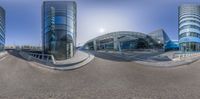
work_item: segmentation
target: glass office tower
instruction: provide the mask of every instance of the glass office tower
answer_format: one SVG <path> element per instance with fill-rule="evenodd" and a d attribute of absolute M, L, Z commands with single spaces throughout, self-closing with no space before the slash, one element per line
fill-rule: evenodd
<path fill-rule="evenodd" d="M 75 54 L 76 46 L 76 10 L 76 2 L 72 1 L 45 1 L 43 2 L 42 11 L 42 20 L 43 38 L 43 47 L 44 53 L 48 54 L 52 54 L 56 60 L 64 60 L 70 58 Z"/>
<path fill-rule="evenodd" d="M 0 8 L 0 52 L 4 50 L 5 40 L 5 11 L 1 6 Z"/>
<path fill-rule="evenodd" d="M 178 15 L 179 21 L 179 40 L 180 50 L 184 52 L 193 52 L 200 51 L 200 5 L 192 4 L 184 4 L 179 7 L 179 17 Z"/>

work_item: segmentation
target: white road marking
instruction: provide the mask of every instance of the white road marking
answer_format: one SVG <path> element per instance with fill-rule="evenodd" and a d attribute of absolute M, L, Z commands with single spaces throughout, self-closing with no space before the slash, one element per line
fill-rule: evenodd
<path fill-rule="evenodd" d="M 1 57 L 0 61 L 2 61 L 8 57 L 6 56 L 2 58 Z"/>

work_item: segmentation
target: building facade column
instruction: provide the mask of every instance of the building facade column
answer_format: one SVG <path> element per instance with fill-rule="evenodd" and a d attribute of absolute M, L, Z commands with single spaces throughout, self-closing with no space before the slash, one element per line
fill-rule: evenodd
<path fill-rule="evenodd" d="M 94 51 L 97 51 L 97 47 L 96 40 L 94 40 L 93 43 Z"/>
<path fill-rule="evenodd" d="M 117 35 L 115 35 L 114 38 L 114 50 L 118 51 L 118 47 L 119 45 Z"/>

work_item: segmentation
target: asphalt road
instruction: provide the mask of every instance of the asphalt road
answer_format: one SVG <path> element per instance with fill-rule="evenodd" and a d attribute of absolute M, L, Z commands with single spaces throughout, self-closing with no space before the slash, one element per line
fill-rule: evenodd
<path fill-rule="evenodd" d="M 170 68 L 157 68 L 145 66 L 130 62 L 104 54 L 96 53 L 96 58 L 91 62 L 85 66 L 81 68 L 69 71 L 58 71 L 41 68 L 32 62 L 27 61 L 20 57 L 17 53 L 12 52 L 4 58 L 0 60 L 0 99 L 53 99 L 200 99 L 200 60 L 192 64 L 188 65 Z"/>

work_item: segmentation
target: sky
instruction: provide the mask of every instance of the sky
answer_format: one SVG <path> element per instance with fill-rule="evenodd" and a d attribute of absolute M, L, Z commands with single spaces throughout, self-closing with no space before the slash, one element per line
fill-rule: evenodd
<path fill-rule="evenodd" d="M 133 31 L 137 32 L 148 33 L 158 29 L 164 29 L 169 36 L 172 40 L 178 40 L 178 6 L 182 4 L 189 3 L 196 3 L 200 4 L 200 0 L 72 0 L 77 2 L 77 45 L 82 45 L 89 40 L 93 38 L 101 35 L 107 33 L 117 31 Z M 41 14 L 41 7 L 43 0 L 0 0 L 0 4 L 6 11 L 6 45 L 26 45 L 41 46 L 42 41 Z"/>

